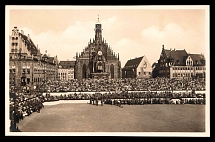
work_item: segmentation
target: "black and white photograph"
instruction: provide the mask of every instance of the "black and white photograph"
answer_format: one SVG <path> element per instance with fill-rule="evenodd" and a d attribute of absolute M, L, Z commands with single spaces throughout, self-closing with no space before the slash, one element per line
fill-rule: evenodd
<path fill-rule="evenodd" d="M 10 136 L 127 136 L 173 136 L 210 137 L 210 83 L 209 14 L 209 5 L 182 5 L 160 6 L 156 5 L 118 6 L 85 6 L 65 5 L 61 6 L 35 5 L 5 5 L 5 12 L 5 135 Z"/>

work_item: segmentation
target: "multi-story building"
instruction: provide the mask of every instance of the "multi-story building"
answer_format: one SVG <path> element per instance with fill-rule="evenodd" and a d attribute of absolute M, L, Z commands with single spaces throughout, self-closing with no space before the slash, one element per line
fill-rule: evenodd
<path fill-rule="evenodd" d="M 95 24 L 95 39 L 89 41 L 88 46 L 81 53 L 81 54 L 76 53 L 75 73 L 75 79 L 92 78 L 120 78 L 121 76 L 121 63 L 119 59 L 119 55 L 115 54 L 108 44 L 104 38 L 102 38 L 102 26 L 99 22 Z"/>
<path fill-rule="evenodd" d="M 74 71 L 75 61 L 61 61 L 59 62 L 58 75 L 58 79 L 62 80 L 63 81 L 68 81 L 72 79 L 74 79 Z"/>
<path fill-rule="evenodd" d="M 164 49 L 164 45 L 163 44 L 162 51 L 160 57 L 158 61 L 158 75 L 159 77 L 178 78 L 182 78 L 201 77 L 205 78 L 206 68 L 205 64 L 205 59 L 204 55 L 200 54 L 188 54 L 184 48 L 184 50 L 180 50 L 170 49 L 171 50 Z"/>
<path fill-rule="evenodd" d="M 144 56 L 140 57 L 133 59 L 128 60 L 125 65 L 123 69 L 122 70 L 122 78 L 150 78 L 152 73 L 152 68 L 149 62 L 146 57 L 147 56 Z"/>
<path fill-rule="evenodd" d="M 10 86 L 16 86 L 14 87 L 19 88 L 22 86 L 26 86 L 26 88 L 28 88 L 32 90 L 38 85 L 47 80 L 55 80 L 57 76 L 58 66 L 57 56 L 53 57 L 50 57 L 45 54 L 43 56 L 40 52 L 40 49 L 36 46 L 35 45 L 31 39 L 29 33 L 28 36 L 24 35 L 24 31 L 19 32 L 18 28 L 14 27 L 12 31 L 12 35 L 10 35 L 9 40 L 9 78 Z"/>

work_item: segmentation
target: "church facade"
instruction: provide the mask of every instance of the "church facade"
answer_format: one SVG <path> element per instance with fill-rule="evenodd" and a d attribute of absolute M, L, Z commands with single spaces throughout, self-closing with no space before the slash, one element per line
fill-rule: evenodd
<path fill-rule="evenodd" d="M 95 25 L 95 37 L 91 42 L 91 38 L 88 44 L 80 54 L 76 53 L 75 72 L 75 77 L 76 79 L 93 78 L 121 78 L 121 63 L 119 59 L 119 53 L 115 54 L 108 44 L 104 38 L 102 38 L 102 24 L 99 23 L 99 20 Z"/>

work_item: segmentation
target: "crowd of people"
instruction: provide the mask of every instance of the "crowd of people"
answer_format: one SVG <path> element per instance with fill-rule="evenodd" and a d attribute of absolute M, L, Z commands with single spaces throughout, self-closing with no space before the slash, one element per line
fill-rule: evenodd
<path fill-rule="evenodd" d="M 42 87 L 46 90 L 45 91 L 49 90 L 51 92 L 84 92 L 105 91 L 117 91 L 115 90 L 124 91 L 149 91 L 147 90 L 154 91 L 169 91 L 174 90 L 178 91 L 187 90 L 205 90 L 206 86 L 205 79 L 201 78 L 192 79 L 182 78 L 184 79 L 171 78 L 173 79 L 165 78 L 148 78 L 144 79 L 128 78 L 121 78 L 119 79 L 85 79 L 79 80 L 75 79 L 68 81 L 49 81 Z"/>
<path fill-rule="evenodd" d="M 67 94 L 56 96 L 50 95 L 46 95 L 44 101 L 48 101 L 69 100 L 90 100 L 90 104 L 91 103 L 97 104 L 95 100 L 99 100 L 106 104 L 116 104 L 113 102 L 117 101 L 120 101 L 120 104 L 205 104 L 205 93 L 185 92 L 177 92 L 165 91 L 159 92 L 153 91 L 135 92 L 131 92 L 125 91 L 120 93 L 112 92 L 99 93 L 101 92 L 94 93 L 83 93 L 83 92 L 71 94 Z"/>
<path fill-rule="evenodd" d="M 18 123 L 26 117 L 30 115 L 34 112 L 38 112 L 39 114 L 40 110 L 45 106 L 43 105 L 44 99 L 45 97 L 41 96 L 43 95 L 26 95 L 23 93 L 14 93 L 12 98 L 11 96 L 10 98 L 9 111 L 9 115 L 11 123 L 11 129 L 17 129 L 12 127 L 15 125 L 13 124 Z"/>
<path fill-rule="evenodd" d="M 90 97 L 90 103 L 98 105 L 98 101 L 100 100 L 101 101 L 101 105 L 106 104 L 117 105 L 121 106 L 122 104 L 135 105 L 154 104 L 205 104 L 205 94 L 203 93 L 197 93 L 191 92 L 187 93 L 181 92 L 180 93 L 164 92 L 156 93 L 158 92 L 134 92 L 128 93 L 125 92 L 120 94 L 113 93 L 115 94 L 109 93 L 110 94 L 104 93 L 106 94 L 102 94 L 96 93 L 98 94 L 92 94 Z"/>
<path fill-rule="evenodd" d="M 38 112 L 44 107 L 43 104 L 45 102 L 63 100 L 89 100 L 90 103 L 98 105 L 99 100 L 102 106 L 104 104 L 116 105 L 121 107 L 122 104 L 134 105 L 155 104 L 205 104 L 205 98 L 206 98 L 204 93 L 195 93 L 195 91 L 205 91 L 206 85 L 205 80 L 201 78 L 193 79 L 179 79 L 159 78 L 137 79 L 126 78 L 124 79 L 88 79 L 64 81 L 48 81 L 41 86 L 40 87 L 40 91 L 49 92 L 44 96 L 39 93 L 33 94 L 15 93 L 16 95 L 10 98 L 10 108 L 9 106 L 10 114 L 11 126 L 12 128 L 14 123 L 18 123 L 26 117 L 30 115 L 34 112 Z M 50 95 L 54 92 L 58 92 L 62 95 Z M 178 91 L 185 91 L 183 92 L 176 92 Z M 69 92 L 64 94 L 63 92 Z"/>

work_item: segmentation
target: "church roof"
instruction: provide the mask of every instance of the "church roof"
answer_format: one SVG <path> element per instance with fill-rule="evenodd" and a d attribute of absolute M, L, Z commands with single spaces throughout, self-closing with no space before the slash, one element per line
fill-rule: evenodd
<path fill-rule="evenodd" d="M 131 59 L 127 61 L 124 68 L 137 68 L 140 63 L 142 60 L 144 56 L 140 57 L 134 59 Z"/>

